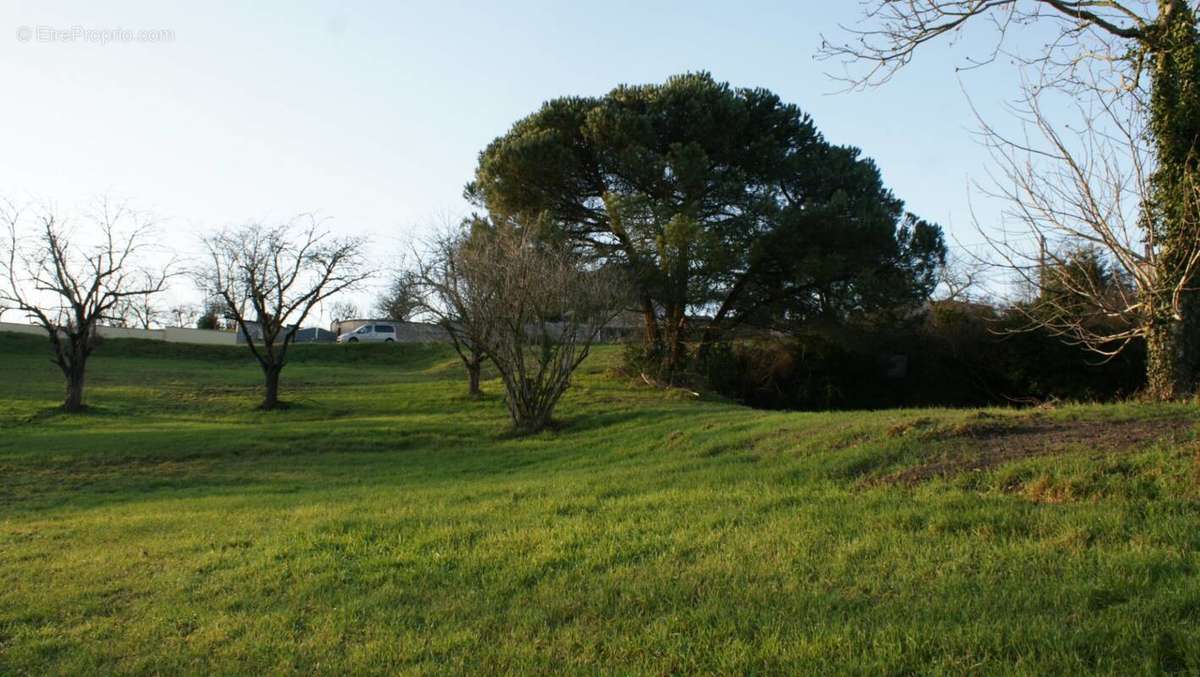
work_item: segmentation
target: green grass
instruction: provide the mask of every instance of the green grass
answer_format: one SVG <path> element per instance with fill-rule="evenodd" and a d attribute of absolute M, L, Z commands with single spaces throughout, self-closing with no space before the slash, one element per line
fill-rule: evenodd
<path fill-rule="evenodd" d="M 0 674 L 530 672 L 1038 673 L 1200 671 L 1200 504 L 1193 437 L 1120 451 L 1078 448 L 906 487 L 880 481 L 906 468 L 973 452 L 951 433 L 975 425 L 977 412 L 945 410 L 818 413 L 764 412 L 639 386 L 611 374 L 619 351 L 603 348 L 585 365 L 559 411 L 561 428 L 529 438 L 509 436 L 498 381 L 487 381 L 482 401 L 465 398 L 465 379 L 448 349 L 434 346 L 301 346 L 283 376 L 283 396 L 296 405 L 283 412 L 257 412 L 259 372 L 243 351 L 111 340 L 94 358 L 87 395 L 94 411 L 74 418 L 51 412 L 61 397 L 61 381 L 36 338 L 0 335 Z M 1056 421 L 1198 418 L 1193 406 L 1072 405 L 1036 415 Z M 994 411 L 1006 426 L 1036 413 Z"/>

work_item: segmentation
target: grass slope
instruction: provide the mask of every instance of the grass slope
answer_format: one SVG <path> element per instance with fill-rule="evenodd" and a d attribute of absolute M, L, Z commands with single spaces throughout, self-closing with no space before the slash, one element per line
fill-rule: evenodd
<path fill-rule="evenodd" d="M 820 413 L 758 412 L 724 402 L 691 400 L 627 383 L 608 373 L 617 353 L 604 350 L 588 362 L 560 410 L 563 428 L 528 439 L 511 438 L 495 380 L 482 401 L 466 400 L 464 379 L 447 349 L 421 346 L 303 346 L 284 373 L 284 396 L 298 405 L 282 413 L 255 412 L 259 372 L 242 351 L 111 340 L 95 357 L 89 388 L 90 414 L 73 418 L 46 413 L 61 397 L 61 382 L 35 338 L 0 335 L 0 673 L 385 672 L 1081 672 L 1200 671 L 1200 514 L 1192 437 L 1109 452 L 1079 442 L 1054 456 L 1039 456 L 902 487 L 882 480 L 922 464 L 970 457 L 980 413 L 948 410 Z M 1039 416 L 1052 422 L 1196 419 L 1192 406 L 1069 406 Z M 998 410 L 985 417 L 988 426 L 1020 424 L 1034 414 Z"/>

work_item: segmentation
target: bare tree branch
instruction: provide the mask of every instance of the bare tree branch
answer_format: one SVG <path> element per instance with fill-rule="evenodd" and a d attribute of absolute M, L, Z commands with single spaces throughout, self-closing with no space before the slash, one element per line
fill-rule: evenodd
<path fill-rule="evenodd" d="M 1152 46 L 1157 37 L 1153 29 L 1157 10 L 1144 0 L 1120 1 L 1114 0 L 861 0 L 860 27 L 841 27 L 851 38 L 843 42 L 832 42 L 824 38 L 817 59 L 839 61 L 847 70 L 834 78 L 843 82 L 851 89 L 861 89 L 886 83 L 911 62 L 917 51 L 927 44 L 942 38 L 955 40 L 970 26 L 980 24 L 991 29 L 992 36 L 984 58 L 968 57 L 962 69 L 971 69 L 990 62 L 1001 52 L 1027 64 L 1035 63 L 1056 71 L 1063 81 L 1071 81 L 1075 68 L 1090 58 L 1108 61 L 1128 55 L 1130 44 Z M 1012 28 L 1030 26 L 1036 23 L 1048 23 L 1057 26 L 1057 35 L 1032 55 L 1006 52 L 1006 42 Z M 864 67 L 857 73 L 850 71 L 860 65 Z"/>

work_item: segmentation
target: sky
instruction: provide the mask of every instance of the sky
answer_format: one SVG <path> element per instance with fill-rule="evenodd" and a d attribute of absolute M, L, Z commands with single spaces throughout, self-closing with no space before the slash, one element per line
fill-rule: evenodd
<path fill-rule="evenodd" d="M 108 195 L 157 216 L 163 244 L 191 260 L 203 232 L 252 221 L 279 222 L 299 213 L 318 212 L 333 232 L 369 237 L 373 261 L 386 270 L 415 238 L 470 211 L 461 194 L 483 147 L 546 100 L 565 95 L 601 95 L 620 83 L 660 83 L 673 74 L 704 69 L 732 85 L 766 87 L 805 110 L 831 142 L 858 146 L 880 166 L 886 183 L 916 214 L 943 225 L 951 241 L 973 248 L 980 242 L 972 214 L 985 226 L 998 218 L 1000 207 L 970 188 L 971 180 L 987 180 L 988 154 L 972 133 L 978 128 L 972 105 L 989 121 L 1005 118 L 1004 103 L 1017 95 L 1017 71 L 1004 62 L 967 73 L 957 72 L 977 36 L 930 45 L 889 84 L 849 94 L 829 75 L 839 64 L 814 60 L 823 36 L 836 38 L 859 19 L 858 3 L 847 0 L 623 2 L 324 2 L 188 3 L 7 0 L 0 9 L 0 77 L 5 93 L 0 109 L 0 195 L 17 202 L 38 202 L 70 214 Z M 197 293 L 181 281 L 171 299 L 199 301 Z M 352 298 L 365 311 L 377 289 L 367 287 Z M 137 31 L 164 31 L 157 40 L 142 38 Z"/>

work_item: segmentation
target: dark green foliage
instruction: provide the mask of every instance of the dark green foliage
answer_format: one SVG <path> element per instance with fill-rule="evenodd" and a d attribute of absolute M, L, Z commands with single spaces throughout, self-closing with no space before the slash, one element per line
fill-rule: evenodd
<path fill-rule="evenodd" d="M 196 326 L 197 329 L 208 330 L 215 330 L 219 329 L 219 319 L 216 314 L 209 310 L 208 310 L 197 319 Z"/>
<path fill-rule="evenodd" d="M 768 236 L 754 252 L 750 268 L 754 271 L 727 313 L 716 318 L 727 326 L 748 325 L 792 330 L 814 320 L 843 321 L 859 313 L 908 312 L 925 300 L 936 286 L 938 273 L 945 262 L 946 250 L 940 228 L 909 213 L 897 222 L 891 217 L 876 220 L 851 218 L 849 224 L 816 209 L 794 212 L 781 230 Z"/>
<path fill-rule="evenodd" d="M 1119 308 L 1127 303 L 1132 304 L 1137 291 L 1128 276 L 1096 247 L 1084 246 L 1055 257 L 1057 263 L 1047 262 L 1038 270 L 1037 296 L 1029 305 L 1029 312 L 1043 324 L 1054 326 L 1075 322 L 1085 325 L 1110 322 L 1110 308 Z M 1124 324 L 1124 328 L 1129 328 L 1126 318 L 1119 318 Z M 1092 333 L 1118 333 L 1097 330 Z"/>
<path fill-rule="evenodd" d="M 876 356 L 854 351 L 830 336 L 814 333 L 781 339 L 750 339 L 717 344 L 707 355 L 703 367 L 710 385 L 722 393 L 751 406 L 768 409 L 791 409 L 822 410 L 847 408 L 859 403 L 867 407 L 870 400 L 878 399 Z"/>
<path fill-rule="evenodd" d="M 521 121 L 481 153 L 475 180 L 466 188 L 469 197 L 496 215 L 542 225 L 545 238 L 570 242 L 595 258 L 628 267 L 637 283 L 637 306 L 645 318 L 648 353 L 662 356 L 668 371 L 678 371 L 688 360 L 684 343 L 690 313 L 716 314 L 700 349 L 734 326 L 913 305 L 926 297 L 946 253 L 939 228 L 908 214 L 882 182 L 878 168 L 855 148 L 829 145 L 805 113 L 765 89 L 734 88 L 703 73 L 675 76 L 662 85 L 620 86 L 601 98 L 557 98 Z"/>
<path fill-rule="evenodd" d="M 205 302 L 202 313 L 196 323 L 196 329 L 219 330 L 224 326 L 230 328 L 237 327 L 233 316 L 226 304 L 218 298 L 211 298 Z"/>
<path fill-rule="evenodd" d="M 702 367 L 712 387 L 722 393 L 756 407 L 775 409 L 871 409 L 912 406 L 965 406 L 1030 404 L 1047 400 L 1110 401 L 1133 394 L 1144 385 L 1145 349 L 1141 344 L 1133 344 L 1119 356 L 1103 364 L 1094 353 L 1063 343 L 1059 338 L 1041 330 L 1017 331 L 1028 324 L 1018 315 L 999 316 L 986 307 L 942 303 L 922 320 L 871 326 L 842 325 L 804 331 L 789 336 L 753 338 L 727 342 L 709 354 Z"/>

